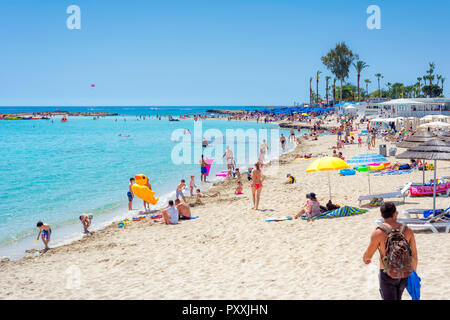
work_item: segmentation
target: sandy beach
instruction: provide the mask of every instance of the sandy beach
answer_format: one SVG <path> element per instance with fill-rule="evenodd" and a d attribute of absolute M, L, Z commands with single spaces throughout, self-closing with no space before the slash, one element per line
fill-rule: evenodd
<path fill-rule="evenodd" d="M 206 193 L 221 192 L 219 197 L 202 199 L 203 204 L 194 204 L 191 211 L 198 219 L 169 226 L 161 225 L 150 219 L 132 223 L 124 230 L 114 225 L 93 233 L 71 244 L 54 248 L 39 256 L 0 262 L 0 299 L 231 299 L 380 299 L 378 288 L 378 252 L 374 257 L 371 265 L 363 264 L 362 257 L 380 215 L 379 208 L 369 208 L 367 200 L 362 207 L 370 210 L 366 214 L 350 217 L 316 221 L 308 223 L 302 219 L 277 222 L 264 222 L 267 217 L 294 215 L 304 203 L 306 193 L 314 191 L 323 206 L 328 200 L 327 173 L 305 173 L 305 168 L 314 160 L 294 161 L 295 153 L 333 153 L 328 148 L 335 144 L 336 136 L 320 136 L 319 141 L 305 141 L 292 152 L 281 156 L 278 164 L 265 165 L 263 172 L 266 176 L 259 211 L 251 210 L 251 191 L 247 179 L 243 175 L 244 195 L 234 195 L 236 180 L 226 180 L 216 185 Z M 434 234 L 430 231 L 415 231 L 419 258 L 418 273 L 422 280 L 422 299 L 447 299 L 450 295 L 450 271 L 447 267 L 450 263 L 450 234 Z M 367 173 L 344 177 L 333 171 L 331 177 L 333 204 L 358 206 L 357 196 L 368 194 Z M 392 192 L 409 181 L 422 182 L 422 172 L 415 171 L 410 174 L 387 176 L 371 176 L 372 193 Z M 408 208 L 432 208 L 432 197 L 408 197 L 404 205 L 399 198 L 396 202 L 399 213 Z M 367 151 L 366 146 L 348 145 L 342 150 L 346 159 Z M 450 176 L 448 162 L 438 162 L 438 176 Z M 449 198 L 437 197 L 437 208 L 449 207 Z M 297 183 L 291 185 L 285 184 L 287 172 L 297 177 Z M 411 299 L 406 290 L 402 298 Z M 429 170 L 427 180 L 433 177 Z"/>

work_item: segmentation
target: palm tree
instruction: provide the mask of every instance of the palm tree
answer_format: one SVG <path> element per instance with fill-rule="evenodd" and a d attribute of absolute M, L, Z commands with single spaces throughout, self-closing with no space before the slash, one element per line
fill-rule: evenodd
<path fill-rule="evenodd" d="M 433 63 L 429 63 L 429 65 L 430 69 L 426 72 L 429 74 L 428 78 L 430 81 L 430 87 L 432 84 L 432 80 L 434 80 L 433 71 L 434 73 L 435 68 L 435 64 Z"/>
<path fill-rule="evenodd" d="M 418 77 L 417 79 L 420 87 L 421 83 L 422 77 Z"/>
<path fill-rule="evenodd" d="M 316 102 L 317 104 L 319 97 L 319 76 L 321 72 L 322 71 L 317 71 L 316 76 Z"/>
<path fill-rule="evenodd" d="M 368 85 L 372 82 L 368 79 L 365 79 L 364 81 L 366 84 L 366 92 L 367 96 L 369 96 Z"/>
<path fill-rule="evenodd" d="M 341 82 L 340 99 L 342 102 L 342 92 L 343 84 L 344 80 L 348 77 L 349 68 L 355 59 L 359 59 L 358 55 L 353 53 L 346 45 L 343 41 L 340 43 L 336 44 L 335 48 L 330 50 L 327 55 L 321 58 L 322 62 Z"/>
<path fill-rule="evenodd" d="M 378 88 L 379 94 L 379 98 L 381 98 L 381 93 L 380 82 L 380 78 L 384 78 L 381 73 L 376 73 L 378 74 L 375 74 L 376 79 L 377 77 L 378 83 Z"/>
<path fill-rule="evenodd" d="M 310 99 L 310 106 L 312 103 L 312 96 L 313 98 L 312 89 L 312 82 L 313 78 L 311 77 L 310 76 L 309 83 Z"/>
<path fill-rule="evenodd" d="M 355 63 L 357 64 L 353 63 L 354 68 L 355 67 L 357 74 L 357 78 L 358 102 L 360 101 L 360 75 L 362 70 L 368 67 L 368 65 L 363 61 L 359 60 Z"/>
<path fill-rule="evenodd" d="M 336 96 L 336 80 L 338 79 L 334 78 L 333 81 L 332 89 L 333 93 L 333 103 L 334 103 Z"/>
<path fill-rule="evenodd" d="M 328 104 L 328 97 L 329 85 L 329 81 L 331 78 L 330 76 L 326 76 L 325 78 L 326 82 L 326 100 Z"/>

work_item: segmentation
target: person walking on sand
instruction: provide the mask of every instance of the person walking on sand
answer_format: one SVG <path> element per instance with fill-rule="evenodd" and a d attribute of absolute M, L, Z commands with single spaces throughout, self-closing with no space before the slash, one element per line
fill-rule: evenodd
<path fill-rule="evenodd" d="M 284 135 L 282 134 L 281 133 L 280 141 L 282 148 L 283 153 L 285 151 L 286 139 Z"/>
<path fill-rule="evenodd" d="M 91 220 L 89 216 L 85 213 L 82 213 L 79 217 L 80 220 L 83 226 L 84 230 L 85 233 L 89 233 L 88 229 L 91 224 Z"/>
<path fill-rule="evenodd" d="M 39 233 L 36 240 L 34 241 L 38 242 L 40 235 L 43 243 L 44 243 L 45 247 L 45 251 L 49 250 L 48 244 L 50 241 L 52 231 L 49 225 L 48 224 L 44 224 L 42 221 L 38 221 L 37 224 L 38 229 L 39 227 Z M 42 237 L 41 235 L 42 233 Z"/>
<path fill-rule="evenodd" d="M 226 158 L 228 172 L 230 172 L 232 167 L 233 161 L 233 153 L 229 146 L 227 146 L 224 155 L 223 153 L 223 158 L 227 157 Z"/>
<path fill-rule="evenodd" d="M 132 185 L 134 184 L 135 180 L 134 178 L 130 178 L 129 191 L 127 192 L 128 202 L 128 210 L 131 211 L 132 209 L 132 203 L 134 196 L 134 194 L 132 190 Z"/>
<path fill-rule="evenodd" d="M 262 182 L 264 181 L 265 177 L 262 173 L 259 162 L 257 162 L 254 169 L 253 169 L 251 174 L 252 184 L 251 183 L 252 197 L 253 205 L 252 209 L 258 210 L 258 209 L 260 198 L 261 193 L 263 185 Z"/>
<path fill-rule="evenodd" d="M 202 181 L 206 182 L 207 168 L 207 164 L 205 160 L 204 159 L 204 155 L 202 155 L 201 158 L 200 162 L 201 166 L 201 181 Z"/>
<path fill-rule="evenodd" d="M 268 147 L 265 139 L 264 138 L 263 142 L 260 147 L 260 151 L 259 160 L 258 160 L 261 164 L 264 163 L 265 159 L 265 155 L 268 149 Z"/>
<path fill-rule="evenodd" d="M 377 249 L 380 255 L 380 262 L 379 281 L 381 298 L 384 300 L 401 300 L 402 294 L 407 284 L 409 275 L 413 272 L 417 270 L 418 258 L 415 239 L 413 231 L 405 225 L 398 223 L 397 220 L 398 213 L 394 202 L 386 202 L 380 207 L 381 215 L 384 220 L 383 224 L 372 233 L 369 245 L 363 256 L 363 262 L 368 265 Z"/>

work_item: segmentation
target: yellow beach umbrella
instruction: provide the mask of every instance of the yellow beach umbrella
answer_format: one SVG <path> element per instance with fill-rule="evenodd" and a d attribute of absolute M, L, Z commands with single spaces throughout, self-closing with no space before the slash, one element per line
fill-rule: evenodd
<path fill-rule="evenodd" d="M 312 162 L 306 170 L 306 172 L 323 171 L 328 171 L 328 181 L 329 187 L 330 199 L 331 201 L 331 187 L 330 180 L 329 171 L 333 170 L 337 170 L 349 168 L 351 167 L 343 160 L 337 157 L 323 157 Z"/>
<path fill-rule="evenodd" d="M 303 116 L 308 116 L 308 114 L 306 113 L 302 113 Z"/>

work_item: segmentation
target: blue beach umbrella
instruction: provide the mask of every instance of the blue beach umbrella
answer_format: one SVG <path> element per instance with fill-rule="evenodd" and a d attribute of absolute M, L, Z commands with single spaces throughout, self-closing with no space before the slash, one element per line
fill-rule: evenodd
<path fill-rule="evenodd" d="M 367 153 L 365 154 L 361 154 L 354 157 L 347 161 L 348 164 L 352 164 L 356 166 L 361 165 L 366 165 L 374 163 L 384 163 L 389 162 L 388 159 L 379 154 L 375 153 Z M 370 195 L 371 194 L 370 181 L 370 170 L 369 168 L 368 174 L 369 194 Z"/>

